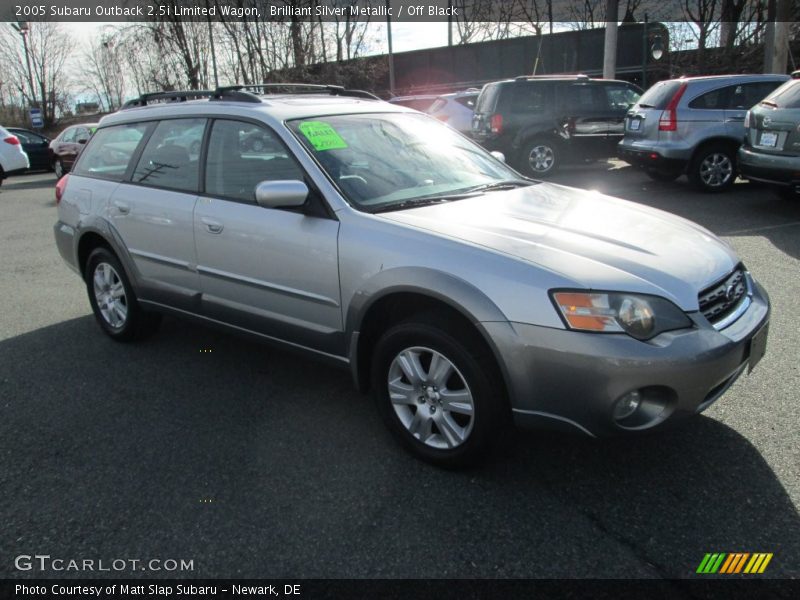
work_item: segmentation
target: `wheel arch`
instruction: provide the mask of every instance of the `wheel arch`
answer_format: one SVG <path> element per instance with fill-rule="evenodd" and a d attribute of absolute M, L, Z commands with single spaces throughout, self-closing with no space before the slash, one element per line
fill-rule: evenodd
<path fill-rule="evenodd" d="M 75 255 L 79 271 L 82 279 L 85 275 L 85 270 L 88 259 L 92 251 L 98 247 L 105 247 L 118 258 L 131 283 L 138 281 L 138 273 L 129 254 L 124 248 L 120 238 L 112 226 L 104 220 L 96 219 L 89 223 L 82 224 L 80 228 L 80 235 L 76 237 Z"/>
<path fill-rule="evenodd" d="M 349 346 L 348 350 L 353 378 L 358 389 L 363 392 L 369 390 L 372 351 L 380 336 L 386 329 L 414 315 L 429 312 L 440 313 L 486 349 L 491 357 L 505 388 L 509 390 L 508 374 L 498 349 L 482 322 L 507 322 L 501 310 L 482 292 L 467 282 L 446 273 L 435 271 L 414 271 L 414 279 L 400 284 L 397 272 L 405 269 L 383 271 L 378 277 L 381 281 L 388 278 L 397 282 L 370 293 L 366 290 L 355 294 L 347 313 L 346 324 Z"/>
<path fill-rule="evenodd" d="M 732 156 L 735 162 L 737 158 L 737 154 L 738 150 L 741 145 L 741 141 L 728 136 L 715 136 L 704 140 L 695 147 L 688 163 L 691 166 L 703 150 L 713 145 L 722 145 L 726 146 L 732 150 Z"/>

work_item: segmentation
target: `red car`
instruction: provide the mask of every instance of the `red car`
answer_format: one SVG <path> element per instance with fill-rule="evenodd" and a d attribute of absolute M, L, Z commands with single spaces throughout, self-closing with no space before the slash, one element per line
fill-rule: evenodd
<path fill-rule="evenodd" d="M 89 123 L 70 126 L 60 133 L 55 139 L 50 142 L 51 165 L 56 175 L 59 179 L 65 174 L 69 172 L 77 157 L 80 153 L 86 143 L 97 128 L 98 123 Z"/>

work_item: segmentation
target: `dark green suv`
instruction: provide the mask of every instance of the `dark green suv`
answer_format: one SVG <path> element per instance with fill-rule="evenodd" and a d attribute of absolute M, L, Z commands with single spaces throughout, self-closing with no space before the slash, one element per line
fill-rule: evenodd
<path fill-rule="evenodd" d="M 782 195 L 794 198 L 800 198 L 800 72 L 795 72 L 792 79 L 777 89 L 749 111 L 746 118 L 744 142 L 739 151 L 739 164 L 741 176 L 748 179 L 773 184 Z"/>

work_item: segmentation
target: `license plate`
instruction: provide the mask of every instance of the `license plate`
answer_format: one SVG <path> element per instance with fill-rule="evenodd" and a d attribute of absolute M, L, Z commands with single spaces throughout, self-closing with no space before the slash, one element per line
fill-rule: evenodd
<path fill-rule="evenodd" d="M 769 323 L 765 323 L 761 328 L 753 337 L 750 342 L 749 368 L 748 373 L 752 371 L 764 355 L 766 351 L 767 345 L 768 329 Z"/>
<path fill-rule="evenodd" d="M 776 146 L 777 140 L 777 134 L 773 132 L 762 132 L 760 137 L 759 146 L 772 147 Z"/>
<path fill-rule="evenodd" d="M 635 131 L 639 130 L 641 121 L 637 118 L 631 118 L 629 122 L 629 130 L 631 131 Z"/>

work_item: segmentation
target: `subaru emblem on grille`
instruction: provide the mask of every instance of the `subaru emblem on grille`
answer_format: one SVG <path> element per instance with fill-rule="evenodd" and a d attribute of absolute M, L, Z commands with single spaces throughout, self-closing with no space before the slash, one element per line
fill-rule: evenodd
<path fill-rule="evenodd" d="M 725 297 L 728 302 L 729 302 L 733 301 L 736 295 L 736 287 L 735 285 L 732 285 L 728 286 L 725 293 Z"/>

